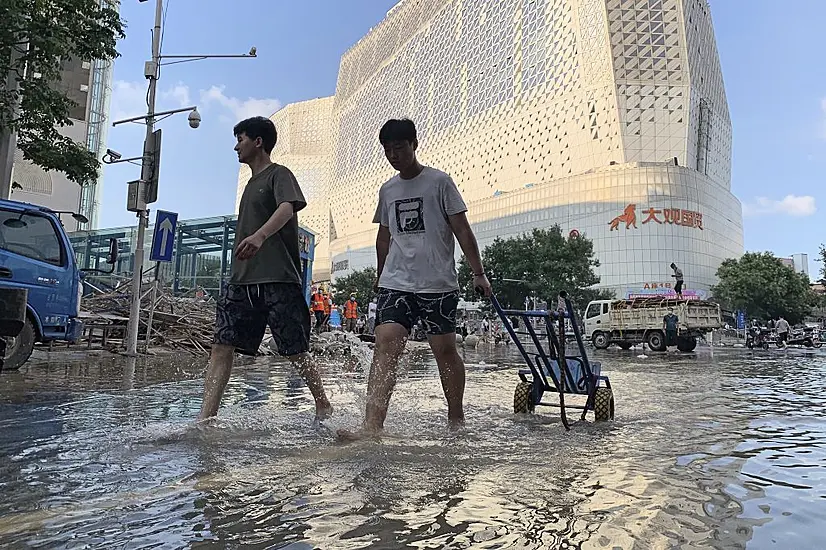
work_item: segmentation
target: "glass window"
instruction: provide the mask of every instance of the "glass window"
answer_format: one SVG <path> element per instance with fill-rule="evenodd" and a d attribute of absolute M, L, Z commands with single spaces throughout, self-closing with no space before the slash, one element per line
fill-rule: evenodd
<path fill-rule="evenodd" d="M 0 210 L 0 249 L 62 267 L 65 262 L 65 252 L 60 239 L 52 222 L 47 217 L 37 214 L 21 213 L 4 210 Z"/>
<path fill-rule="evenodd" d="M 586 318 L 592 318 L 598 316 L 600 313 L 601 306 L 597 302 L 589 305 L 586 311 Z M 607 309 L 607 304 L 606 307 Z"/>

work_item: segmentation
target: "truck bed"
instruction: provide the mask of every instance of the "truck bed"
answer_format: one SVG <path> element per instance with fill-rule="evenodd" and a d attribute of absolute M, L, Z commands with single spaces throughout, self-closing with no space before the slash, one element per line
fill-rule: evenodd
<path fill-rule="evenodd" d="M 629 300 L 620 300 L 613 302 L 610 317 L 610 325 L 612 330 L 623 331 L 661 329 L 663 324 L 663 319 L 668 313 L 668 308 L 673 308 L 673 313 L 679 317 L 679 330 L 705 332 L 722 326 L 721 314 L 719 305 L 712 302 L 700 300 L 683 300 L 667 298 L 638 298 Z"/>

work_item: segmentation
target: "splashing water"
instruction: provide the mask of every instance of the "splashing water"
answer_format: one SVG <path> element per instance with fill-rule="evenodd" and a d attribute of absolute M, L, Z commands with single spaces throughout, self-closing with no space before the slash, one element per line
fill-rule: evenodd
<path fill-rule="evenodd" d="M 810 382 L 826 376 L 826 353 L 791 350 L 785 355 L 722 349 L 683 356 L 653 354 L 645 361 L 614 351 L 594 353 L 614 385 L 618 419 L 609 423 L 578 422 L 565 433 L 555 409 L 540 409 L 536 415 L 514 416 L 511 411 L 520 360 L 508 349 L 492 346 L 463 351 L 468 369 L 465 428 L 452 432 L 446 428 L 444 400 L 436 367 L 425 345 L 411 345 L 402 362 L 383 440 L 342 445 L 334 438 L 335 428 L 360 423 L 371 348 L 359 342 L 352 352 L 362 367 L 351 369 L 343 358 L 319 360 L 337 414 L 330 422 L 313 423 L 313 403 L 302 381 L 288 363 L 268 358 L 237 362 L 218 418 L 202 426 L 194 423 L 201 401 L 203 364 L 160 359 L 126 368 L 122 361 L 98 360 L 29 365 L 19 372 L 3 372 L 0 393 L 0 545 L 91 548 L 216 546 L 294 548 L 649 548 L 824 548 L 822 530 L 809 528 L 824 518 L 821 504 L 826 496 L 826 388 Z"/>

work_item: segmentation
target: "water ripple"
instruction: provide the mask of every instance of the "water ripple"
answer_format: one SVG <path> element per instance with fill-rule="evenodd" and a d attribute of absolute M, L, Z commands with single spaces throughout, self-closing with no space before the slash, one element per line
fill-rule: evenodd
<path fill-rule="evenodd" d="M 312 422 L 312 403 L 300 379 L 284 363 L 266 358 L 237 365 L 218 421 L 205 429 L 192 423 L 200 405 L 203 364 L 161 360 L 133 363 L 104 359 L 94 364 L 33 364 L 16 373 L 3 373 L 0 400 L 0 545 L 40 548 L 197 548 L 230 547 L 312 549 L 411 548 L 578 548 L 826 548 L 826 536 L 814 527 L 826 519 L 826 353 L 752 353 L 742 349 L 643 359 L 619 351 L 599 354 L 615 389 L 617 419 L 610 423 L 579 422 L 567 433 L 553 408 L 528 417 L 515 417 L 510 411 L 518 361 L 507 348 L 468 350 L 467 427 L 452 433 L 444 427 L 444 403 L 433 358 L 422 349 L 410 354 L 404 365 L 383 441 L 343 445 L 334 439 L 335 428 L 358 424 L 364 403 L 365 371 L 327 361 L 322 367 L 338 414 L 320 426 Z"/>

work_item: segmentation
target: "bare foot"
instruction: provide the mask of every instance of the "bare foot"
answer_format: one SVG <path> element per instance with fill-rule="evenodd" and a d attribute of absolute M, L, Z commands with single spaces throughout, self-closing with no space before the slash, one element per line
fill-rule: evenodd
<path fill-rule="evenodd" d="M 368 439 L 378 441 L 380 438 L 380 431 L 368 430 L 361 428 L 362 429 L 353 430 L 341 429 L 337 430 L 337 434 L 339 441 L 346 443 L 356 442 Z"/>
<path fill-rule="evenodd" d="M 459 418 L 457 419 L 448 419 L 448 426 L 449 430 L 454 431 L 461 429 L 465 426 L 465 418 Z"/>
<path fill-rule="evenodd" d="M 328 403 L 325 405 L 321 406 L 317 404 L 316 407 L 316 412 L 315 421 L 322 421 L 330 418 L 333 414 L 333 407 Z"/>

